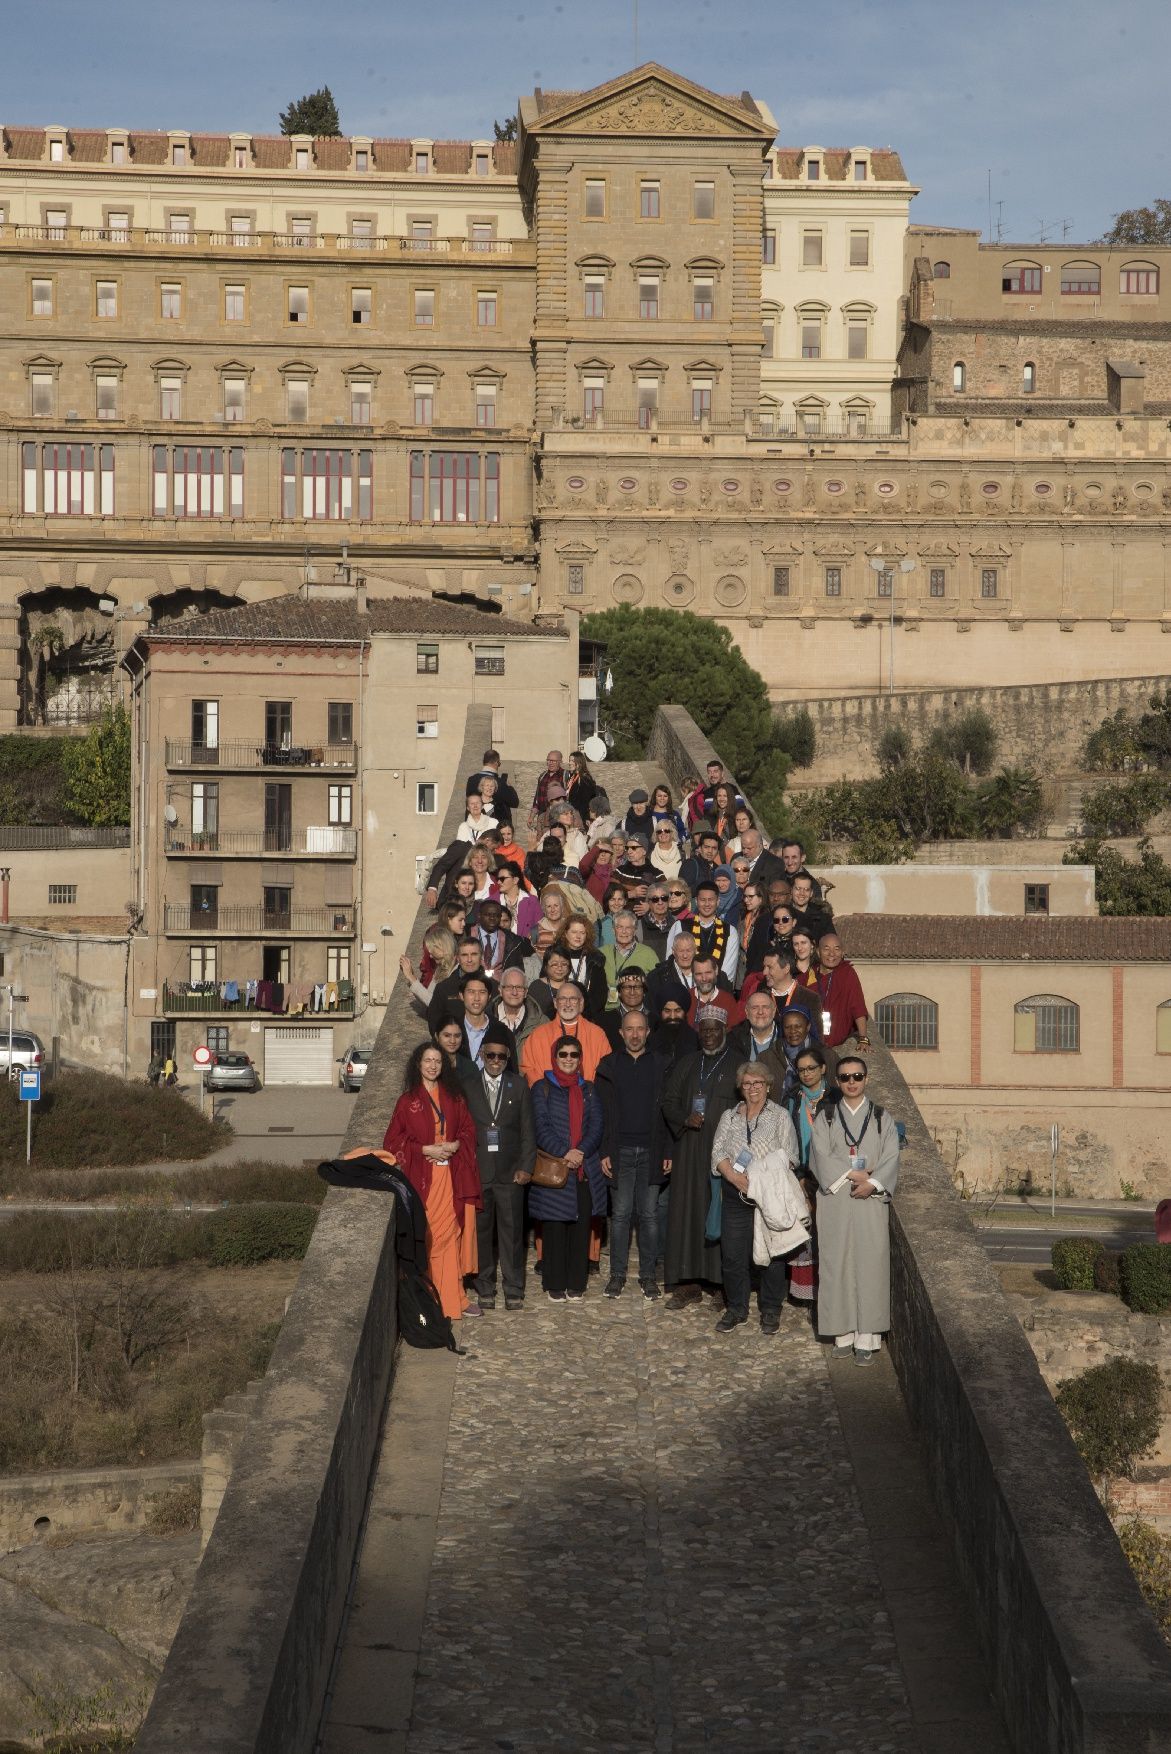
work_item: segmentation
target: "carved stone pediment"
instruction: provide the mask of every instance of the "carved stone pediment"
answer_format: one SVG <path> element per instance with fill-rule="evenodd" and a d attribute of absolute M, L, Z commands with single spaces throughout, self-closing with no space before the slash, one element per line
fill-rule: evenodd
<path fill-rule="evenodd" d="M 576 102 L 569 100 L 557 112 L 541 117 L 532 127 L 532 132 L 662 136 L 749 137 L 766 133 L 762 123 L 733 106 L 725 106 L 715 94 L 692 93 L 660 74 L 644 77 L 591 102 L 592 93 L 578 94 Z"/>
<path fill-rule="evenodd" d="M 842 541 L 814 542 L 814 552 L 817 558 L 850 560 L 854 557 L 855 551 L 854 544 Z"/>
<path fill-rule="evenodd" d="M 577 539 L 556 545 L 555 551 L 560 559 L 568 561 L 585 560 L 592 558 L 597 554 L 598 550 L 596 545 Z"/>
<path fill-rule="evenodd" d="M 879 541 L 867 544 L 864 551 L 868 558 L 879 558 L 896 562 L 906 557 L 907 549 L 905 544 L 886 538 Z"/>
<path fill-rule="evenodd" d="M 793 542 L 777 541 L 764 546 L 762 550 L 763 557 L 767 560 L 785 560 L 800 556 L 803 552 L 803 545 Z"/>
<path fill-rule="evenodd" d="M 975 542 L 969 548 L 970 558 L 993 561 L 1009 561 L 1012 557 L 1012 549 L 1001 542 L 993 540 Z"/>
<path fill-rule="evenodd" d="M 957 558 L 959 553 L 958 544 L 941 541 L 920 544 L 918 553 L 922 560 L 951 560 Z"/>

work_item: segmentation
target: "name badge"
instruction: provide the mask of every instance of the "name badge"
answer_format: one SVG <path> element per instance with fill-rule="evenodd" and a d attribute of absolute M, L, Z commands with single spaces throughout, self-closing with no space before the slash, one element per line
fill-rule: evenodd
<path fill-rule="evenodd" d="M 827 1037 L 831 1030 L 831 1012 L 827 1009 L 823 1009 L 821 1013 L 821 1025 L 823 1037 Z"/>
<path fill-rule="evenodd" d="M 745 1170 L 752 1164 L 753 1160 L 751 1150 L 746 1146 L 741 1148 L 736 1157 L 735 1161 L 736 1167 Z"/>
<path fill-rule="evenodd" d="M 868 1158 L 863 1154 L 855 1154 L 852 1163 L 853 1168 L 864 1171 L 868 1168 Z"/>
<path fill-rule="evenodd" d="M 500 1137 L 499 1130 L 496 1126 L 491 1126 L 486 1129 L 486 1147 L 489 1152 L 498 1152 L 500 1147 Z"/>
<path fill-rule="evenodd" d="M 706 1114 L 706 1096 L 702 1093 L 697 1095 L 693 1098 L 692 1105 L 692 1113 L 702 1117 Z"/>

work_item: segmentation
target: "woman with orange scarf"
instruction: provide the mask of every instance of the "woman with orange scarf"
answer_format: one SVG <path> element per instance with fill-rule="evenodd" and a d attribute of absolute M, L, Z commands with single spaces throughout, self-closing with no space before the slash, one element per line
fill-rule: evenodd
<path fill-rule="evenodd" d="M 468 1305 L 462 1281 L 478 1269 L 475 1213 L 483 1204 L 477 1160 L 475 1127 L 456 1076 L 442 1051 L 430 1041 L 415 1048 L 408 1064 L 404 1085 L 385 1135 L 383 1148 L 391 1152 L 424 1202 L 427 1225 L 428 1270 L 445 1315 L 454 1321 L 465 1313 L 480 1313 L 477 1307 Z"/>

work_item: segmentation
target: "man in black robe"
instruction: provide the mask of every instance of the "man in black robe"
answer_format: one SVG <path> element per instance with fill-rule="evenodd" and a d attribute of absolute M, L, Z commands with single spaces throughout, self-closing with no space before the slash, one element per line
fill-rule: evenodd
<path fill-rule="evenodd" d="M 727 1041 L 726 1020 L 718 1006 L 700 1006 L 695 1021 L 701 1052 L 680 1059 L 669 1077 L 663 1096 L 663 1112 L 675 1143 L 665 1249 L 665 1285 L 673 1291 L 665 1307 L 678 1311 L 702 1299 L 702 1281 L 714 1286 L 721 1284 L 720 1242 L 709 1242 L 705 1234 L 711 1194 L 711 1159 L 716 1126 L 721 1116 L 739 1100 L 734 1076 L 741 1059 Z"/>

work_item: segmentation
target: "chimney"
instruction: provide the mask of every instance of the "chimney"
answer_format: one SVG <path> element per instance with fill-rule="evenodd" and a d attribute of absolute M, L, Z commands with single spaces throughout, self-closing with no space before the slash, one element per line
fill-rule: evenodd
<path fill-rule="evenodd" d="M 357 612 L 365 615 L 368 610 L 368 593 L 366 576 L 360 573 L 355 574 L 355 599 Z"/>
<path fill-rule="evenodd" d="M 7 925 L 9 921 L 10 889 L 10 868 L 0 868 L 0 924 Z"/>
<path fill-rule="evenodd" d="M 1111 409 L 1118 414 L 1141 414 L 1145 412 L 1145 365 L 1125 360 L 1108 358 L 1106 362 L 1107 372 L 1107 394 Z"/>

